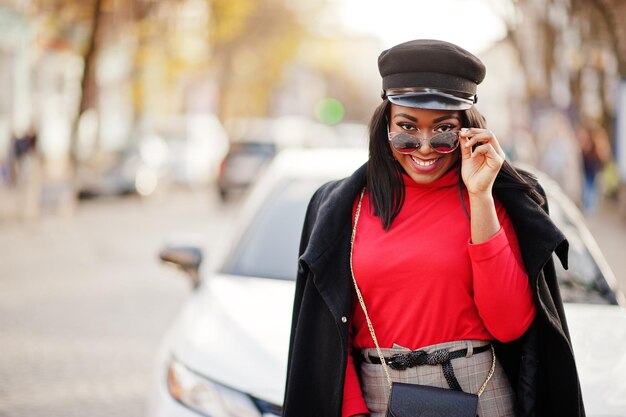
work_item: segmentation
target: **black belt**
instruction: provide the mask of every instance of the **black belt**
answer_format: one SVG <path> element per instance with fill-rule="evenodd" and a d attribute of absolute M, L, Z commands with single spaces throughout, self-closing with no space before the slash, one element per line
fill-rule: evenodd
<path fill-rule="evenodd" d="M 468 349 L 462 349 L 454 351 L 450 351 L 443 349 L 428 353 L 422 350 L 417 350 L 404 354 L 395 354 L 388 358 L 384 358 L 387 365 L 394 370 L 403 370 L 417 366 L 426 365 L 442 365 L 444 375 L 451 389 L 462 391 L 462 390 L 454 374 L 454 371 L 450 360 L 467 356 Z M 489 350 L 492 346 L 490 344 L 473 348 L 473 354 L 477 354 Z M 377 356 L 368 355 L 369 361 L 373 364 L 381 364 L 381 359 Z"/>

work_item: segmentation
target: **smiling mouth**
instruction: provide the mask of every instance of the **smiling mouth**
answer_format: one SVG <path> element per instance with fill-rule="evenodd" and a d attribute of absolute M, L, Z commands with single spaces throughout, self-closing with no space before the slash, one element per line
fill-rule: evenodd
<path fill-rule="evenodd" d="M 440 158 L 438 158 L 426 160 L 419 159 L 413 156 L 411 156 L 412 160 L 418 165 L 423 167 L 427 167 L 432 165 L 437 162 Z"/>

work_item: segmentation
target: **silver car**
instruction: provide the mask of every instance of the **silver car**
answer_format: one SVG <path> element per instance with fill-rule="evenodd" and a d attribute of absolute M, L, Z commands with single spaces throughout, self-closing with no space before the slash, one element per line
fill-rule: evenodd
<path fill-rule="evenodd" d="M 161 259 L 178 266 L 189 274 L 196 289 L 162 341 L 155 365 L 155 374 L 148 406 L 148 417 L 206 416 L 213 417 L 264 417 L 281 415 L 299 238 L 307 204 L 312 194 L 322 183 L 349 175 L 368 159 L 365 151 L 352 149 L 312 150 L 289 150 L 279 153 L 248 195 L 239 215 L 239 228 L 233 235 L 232 243 L 211 271 L 205 271 L 200 279 L 201 250 L 193 247 L 169 247 L 161 253 Z M 588 416 L 626 416 L 626 326 L 625 297 L 617 286 L 613 275 L 576 208 L 551 180 L 542 178 L 554 218 L 567 235 L 571 246 L 570 271 L 558 270 L 580 373 Z"/>

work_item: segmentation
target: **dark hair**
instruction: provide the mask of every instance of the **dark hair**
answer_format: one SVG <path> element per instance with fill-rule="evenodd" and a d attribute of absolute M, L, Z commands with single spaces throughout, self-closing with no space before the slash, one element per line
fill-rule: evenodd
<path fill-rule="evenodd" d="M 367 188 L 369 197 L 373 203 L 374 215 L 380 217 L 382 223 L 385 230 L 389 230 L 393 221 L 400 211 L 404 203 L 405 191 L 402 175 L 403 169 L 395 159 L 389 146 L 387 135 L 387 127 L 389 115 L 390 102 L 385 98 L 382 103 L 376 108 L 370 122 L 369 129 L 369 159 L 367 169 Z M 537 181 L 535 177 L 525 172 L 516 170 L 512 165 L 505 161 L 494 184 L 494 189 L 501 188 L 512 188 L 521 190 L 527 193 L 539 204 L 543 204 L 543 197 L 537 190 Z M 469 127 L 486 128 L 486 120 L 475 107 L 460 112 L 463 127 Z"/>

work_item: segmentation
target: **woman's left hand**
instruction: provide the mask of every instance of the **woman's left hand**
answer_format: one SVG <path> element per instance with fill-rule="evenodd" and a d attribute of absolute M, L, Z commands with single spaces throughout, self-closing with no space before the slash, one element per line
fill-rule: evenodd
<path fill-rule="evenodd" d="M 491 194 L 493 183 L 505 160 L 505 155 L 494 134 L 489 129 L 471 128 L 465 128 L 460 131 L 461 165 L 462 177 L 470 195 Z M 472 151 L 473 145 L 477 147 Z"/>

